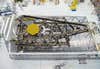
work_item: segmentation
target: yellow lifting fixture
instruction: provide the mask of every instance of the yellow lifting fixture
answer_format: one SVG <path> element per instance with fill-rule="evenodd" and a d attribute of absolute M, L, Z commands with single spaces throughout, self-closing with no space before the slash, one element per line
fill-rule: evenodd
<path fill-rule="evenodd" d="M 72 4 L 71 4 L 70 8 L 72 11 L 76 11 L 78 3 L 78 0 L 73 0 Z"/>
<path fill-rule="evenodd" d="M 40 0 L 41 3 L 44 3 L 48 0 Z"/>
<path fill-rule="evenodd" d="M 32 35 L 35 35 L 39 33 L 40 29 L 38 24 L 29 24 L 26 30 L 27 32 L 28 33 Z"/>

